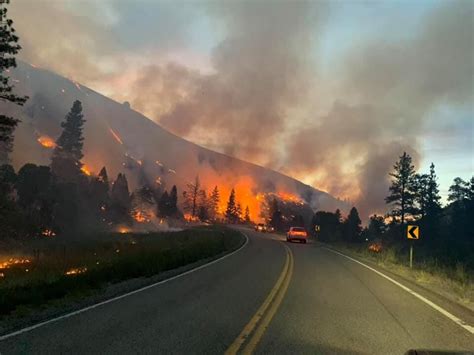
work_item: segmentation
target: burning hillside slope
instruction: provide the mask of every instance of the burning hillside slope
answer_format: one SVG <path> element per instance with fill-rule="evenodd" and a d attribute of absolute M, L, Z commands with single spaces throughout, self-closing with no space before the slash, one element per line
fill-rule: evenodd
<path fill-rule="evenodd" d="M 231 189 L 235 187 L 237 199 L 244 207 L 248 205 L 253 219 L 258 219 L 260 211 L 259 197 L 263 194 L 277 194 L 281 199 L 296 202 L 306 203 L 314 209 L 334 210 L 338 208 L 347 211 L 347 204 L 323 192 L 315 189 L 283 174 L 209 150 L 187 141 L 168 132 L 152 121 L 130 108 L 128 104 L 120 104 L 99 94 L 84 86 L 48 71 L 20 62 L 19 67 L 10 73 L 16 84 L 16 92 L 28 95 L 30 98 L 24 107 L 13 107 L 3 103 L 0 108 L 23 120 L 16 131 L 14 152 L 11 157 L 16 170 L 27 162 L 48 165 L 55 142 L 61 131 L 60 125 L 75 99 L 80 100 L 83 104 L 85 120 L 84 171 L 88 174 L 96 174 L 104 165 L 109 170 L 109 176 L 113 177 L 122 172 L 126 174 L 132 188 L 145 184 L 155 184 L 168 189 L 175 183 L 181 192 L 186 184 L 199 175 L 203 188 L 210 190 L 217 184 L 221 191 L 222 201 L 227 199 Z"/>

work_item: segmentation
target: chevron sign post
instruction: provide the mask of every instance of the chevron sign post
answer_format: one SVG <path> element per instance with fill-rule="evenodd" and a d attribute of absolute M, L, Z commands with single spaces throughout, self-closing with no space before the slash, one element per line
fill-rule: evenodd
<path fill-rule="evenodd" d="M 408 225 L 407 228 L 407 238 L 411 240 L 410 247 L 410 268 L 412 268 L 413 262 L 413 240 L 418 240 L 420 235 L 419 230 L 419 226 L 413 225 Z"/>

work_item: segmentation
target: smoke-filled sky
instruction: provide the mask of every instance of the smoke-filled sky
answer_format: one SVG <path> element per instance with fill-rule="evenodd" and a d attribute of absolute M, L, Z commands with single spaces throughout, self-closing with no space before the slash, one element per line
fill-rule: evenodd
<path fill-rule="evenodd" d="M 388 190 L 388 172 L 396 159 L 405 150 L 411 153 L 420 171 L 427 171 L 431 162 L 435 162 L 444 197 L 454 176 L 469 178 L 474 172 L 473 116 L 474 110 L 474 3 L 470 1 L 299 1 L 194 1 L 108 0 L 13 0 L 9 8 L 23 48 L 20 58 L 35 65 L 50 69 L 77 81 L 119 101 L 129 101 L 134 109 L 143 113 L 174 133 L 205 146 L 285 173 L 339 197 L 349 199 L 365 212 L 384 212 L 384 199 Z"/>

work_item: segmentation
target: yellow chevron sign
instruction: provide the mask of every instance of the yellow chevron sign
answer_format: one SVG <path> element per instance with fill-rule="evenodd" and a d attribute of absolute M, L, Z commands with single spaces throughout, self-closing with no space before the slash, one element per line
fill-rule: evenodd
<path fill-rule="evenodd" d="M 418 240 L 419 238 L 419 227 L 414 225 L 408 225 L 407 228 L 407 238 L 409 239 L 413 239 Z"/>

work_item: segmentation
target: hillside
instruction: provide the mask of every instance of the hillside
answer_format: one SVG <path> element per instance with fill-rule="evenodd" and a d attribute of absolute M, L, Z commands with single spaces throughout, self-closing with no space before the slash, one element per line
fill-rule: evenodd
<path fill-rule="evenodd" d="M 159 185 L 164 188 L 170 188 L 174 183 L 181 189 L 198 175 L 203 186 L 210 189 L 218 185 L 225 200 L 231 188 L 235 187 L 238 200 L 244 205 L 249 205 L 253 219 L 260 213 L 259 194 L 277 194 L 284 199 L 305 201 L 314 209 L 334 210 L 338 208 L 347 210 L 346 204 L 328 194 L 275 171 L 206 149 L 172 134 L 151 120 L 130 108 L 128 104 L 120 104 L 84 86 L 46 70 L 41 69 L 20 62 L 18 67 L 10 73 L 16 85 L 16 92 L 28 95 L 30 98 L 24 107 L 16 107 L 1 103 L 1 109 L 22 120 L 16 132 L 14 151 L 11 156 L 13 164 L 17 169 L 27 162 L 48 165 L 54 142 L 61 132 L 60 124 L 74 101 L 79 100 L 83 103 L 84 115 L 86 120 L 85 129 L 84 161 L 86 169 L 92 174 L 97 173 L 104 165 L 108 168 L 109 176 L 114 177 L 120 172 L 126 173 L 132 188 L 146 183 Z"/>

